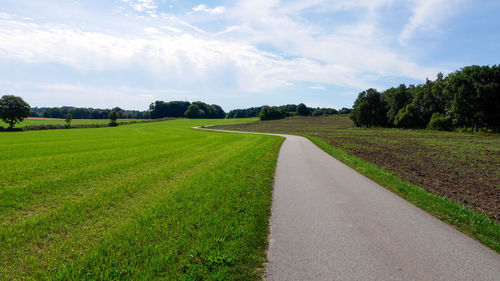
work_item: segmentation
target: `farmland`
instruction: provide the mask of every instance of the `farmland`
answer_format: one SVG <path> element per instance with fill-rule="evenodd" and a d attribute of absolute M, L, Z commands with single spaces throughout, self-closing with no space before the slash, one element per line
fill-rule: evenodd
<path fill-rule="evenodd" d="M 65 119 L 49 118 L 26 118 L 23 122 L 16 124 L 15 128 L 19 128 L 28 126 L 51 125 L 62 125 L 66 124 Z M 107 124 L 111 121 L 108 119 L 73 119 L 71 122 L 72 125 L 80 125 L 103 124 Z M 147 119 L 118 119 L 116 123 L 125 123 L 133 121 L 141 122 L 142 121 L 147 121 Z M 0 127 L 7 128 L 9 125 L 0 120 Z"/>
<path fill-rule="evenodd" d="M 189 129 L 194 126 L 235 122 L 231 120 L 182 120 L 170 121 L 91 129 L 33 131 L 0 134 L 0 280 L 46 279 L 51 280 L 94 279 L 107 280 L 119 278 L 152 280 L 161 278 L 174 279 L 254 280 L 260 278 L 262 265 L 265 259 L 274 169 L 278 152 L 282 139 L 270 136 L 217 133 Z"/>
<path fill-rule="evenodd" d="M 259 122 L 243 124 L 218 126 L 222 129 L 297 134 L 321 139 L 329 145 L 381 167 L 402 179 L 440 196 L 445 197 L 483 213 L 500 222 L 500 137 L 496 135 L 470 135 L 455 133 L 420 130 L 378 129 L 352 129 L 352 123 L 346 115 L 326 118 L 302 117 L 288 118 L 283 120 Z"/>

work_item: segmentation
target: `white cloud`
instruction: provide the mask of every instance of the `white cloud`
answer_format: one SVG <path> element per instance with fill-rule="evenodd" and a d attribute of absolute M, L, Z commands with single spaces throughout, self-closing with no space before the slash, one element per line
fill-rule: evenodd
<path fill-rule="evenodd" d="M 449 18 L 455 15 L 460 8 L 464 0 L 412 0 L 413 10 L 413 14 L 409 21 L 405 26 L 399 36 L 398 40 L 401 45 L 406 45 L 408 42 L 414 35 L 417 31 L 432 32 L 439 32 L 440 30 L 439 25 Z"/>
<path fill-rule="evenodd" d="M 16 94 L 21 95 L 30 103 L 40 106 L 63 106 L 67 105 L 88 107 L 111 108 L 117 106 L 128 109 L 133 108 L 145 110 L 153 100 L 198 100 L 203 98 L 189 91 L 170 89 L 148 89 L 118 86 L 93 86 L 82 84 L 54 83 L 56 84 L 49 84 L 31 85 L 37 90 L 33 90 L 26 92 L 16 90 Z"/>
<path fill-rule="evenodd" d="M 140 12 L 151 11 L 157 9 L 158 7 L 155 1 L 156 0 L 121 0 L 124 2 L 130 4 L 131 7 L 135 10 Z"/>
<path fill-rule="evenodd" d="M 192 8 L 193 11 L 200 12 L 204 12 L 212 14 L 221 14 L 225 12 L 225 7 L 221 6 L 218 6 L 214 8 L 208 8 L 206 5 L 202 4 Z"/>
<path fill-rule="evenodd" d="M 17 59 L 25 62 L 38 63 L 57 63 L 71 66 L 83 71 L 120 70 L 139 66 L 143 71 L 149 72 L 162 79 L 190 82 L 194 81 L 209 81 L 211 75 L 219 69 L 230 69 L 230 74 L 234 75 L 240 89 L 246 91 L 261 91 L 278 87 L 292 86 L 293 81 L 303 81 L 361 87 L 367 84 L 356 77 L 357 70 L 332 63 L 325 64 L 306 58 L 285 59 L 276 55 L 260 51 L 249 43 L 234 41 L 224 41 L 197 37 L 187 33 L 177 34 L 164 33 L 161 29 L 149 27 L 140 36 L 136 34 L 119 36 L 98 32 L 85 31 L 64 25 L 44 25 L 11 20 L 0 20 L 0 55 L 3 59 Z"/>
<path fill-rule="evenodd" d="M 440 70 L 420 65 L 405 54 L 394 48 L 398 40 L 388 38 L 376 21 L 376 14 L 379 9 L 393 4 L 393 0 L 338 0 L 284 1 L 272 0 L 239 1 L 231 7 L 218 6 L 210 8 L 202 4 L 192 8 L 193 11 L 214 14 L 224 14 L 225 24 L 218 24 L 220 31 L 209 32 L 211 26 L 203 29 L 210 16 L 176 15 L 162 13 L 154 0 L 122 0 L 133 8 L 135 14 L 131 17 L 127 11 L 120 12 L 124 21 L 114 25 L 114 21 L 109 21 L 108 29 L 84 27 L 78 24 L 37 23 L 0 12 L 0 57 L 4 60 L 17 60 L 30 63 L 56 63 L 70 66 L 81 71 L 136 70 L 151 74 L 161 81 L 178 82 L 187 85 L 200 85 L 218 79 L 221 88 L 231 81 L 240 91 L 263 92 L 282 87 L 292 87 L 299 82 L 312 83 L 311 89 L 323 90 L 327 84 L 360 89 L 379 86 L 379 77 L 396 76 L 417 79 L 433 76 Z M 445 0 L 428 0 L 432 5 L 423 0 L 406 0 L 416 4 L 413 16 L 399 37 L 400 42 L 406 42 L 417 31 L 434 26 L 428 18 L 449 6 Z M 352 10 L 362 15 L 346 23 L 326 28 L 301 16 L 302 12 L 311 9 L 315 12 Z M 157 18 L 145 17 L 143 12 L 154 14 Z"/>
<path fill-rule="evenodd" d="M 316 90 L 320 90 L 322 91 L 326 90 L 325 86 L 319 85 L 314 85 L 316 86 L 312 86 L 308 87 L 308 88 Z"/>

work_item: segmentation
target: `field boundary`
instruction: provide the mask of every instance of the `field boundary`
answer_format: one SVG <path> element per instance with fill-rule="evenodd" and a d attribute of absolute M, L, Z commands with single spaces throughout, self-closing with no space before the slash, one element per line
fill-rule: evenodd
<path fill-rule="evenodd" d="M 333 157 L 350 167 L 416 206 L 437 218 L 447 223 L 463 233 L 474 238 L 499 253 L 500 253 L 500 224 L 483 214 L 477 211 L 454 202 L 449 199 L 431 193 L 422 188 L 407 182 L 397 177 L 391 173 L 371 163 L 367 162 L 340 149 L 330 145 L 320 138 L 303 135 L 321 149 Z"/>
<path fill-rule="evenodd" d="M 467 207 L 454 202 L 449 199 L 431 193 L 420 187 L 407 182 L 380 167 L 349 154 L 341 149 L 333 147 L 320 138 L 303 135 L 298 135 L 308 139 L 318 147 L 333 157 L 370 179 L 414 205 L 458 230 L 463 233 L 479 241 L 500 254 L 500 224 L 490 218 L 486 215 Z M 199 126 L 192 129 L 233 133 L 263 134 L 284 137 L 288 134 L 281 134 L 254 132 L 223 130 L 206 128 L 211 126 Z"/>
<path fill-rule="evenodd" d="M 107 123 L 87 123 L 85 124 L 73 124 L 69 126 L 65 124 L 50 124 L 28 125 L 12 129 L 0 127 L 0 132 L 17 132 L 39 130 L 44 130 L 67 129 L 74 129 L 93 128 L 114 127 Z M 116 125 L 127 125 L 143 123 L 159 122 L 161 121 L 174 120 L 172 119 L 142 119 L 144 120 L 122 121 L 118 121 Z M 78 119 L 81 120 L 97 120 L 95 119 Z M 107 120 L 105 119 L 96 119 L 99 120 Z M 57 119 L 58 122 L 62 120 Z M 43 121 L 48 121 L 46 120 L 40 120 Z"/>

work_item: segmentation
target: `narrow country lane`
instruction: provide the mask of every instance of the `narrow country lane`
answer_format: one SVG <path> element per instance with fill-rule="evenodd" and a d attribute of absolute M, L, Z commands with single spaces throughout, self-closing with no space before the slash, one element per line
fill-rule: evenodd
<path fill-rule="evenodd" d="M 270 241 L 268 253 L 267 280 L 483 280 L 500 280 L 500 257 L 497 253 L 392 193 L 324 152 L 307 139 L 299 136 L 281 135 L 287 137 L 280 151 L 276 170 L 270 231 Z"/>

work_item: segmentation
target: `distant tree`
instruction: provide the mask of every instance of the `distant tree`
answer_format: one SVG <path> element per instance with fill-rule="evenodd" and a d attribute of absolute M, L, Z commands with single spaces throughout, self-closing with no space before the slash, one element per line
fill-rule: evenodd
<path fill-rule="evenodd" d="M 312 116 L 315 117 L 326 115 L 327 114 L 324 114 L 323 110 L 319 109 L 315 109 L 312 113 Z"/>
<path fill-rule="evenodd" d="M 301 103 L 297 106 L 297 114 L 303 116 L 307 116 L 311 115 L 311 111 L 305 104 Z"/>
<path fill-rule="evenodd" d="M 44 111 L 43 116 L 43 117 L 50 118 L 64 118 L 64 113 L 62 108 L 48 108 Z"/>
<path fill-rule="evenodd" d="M 108 118 L 109 118 L 111 122 L 110 121 L 110 126 L 117 126 L 117 123 L 116 122 L 119 116 L 118 112 L 117 112 L 113 110 L 109 113 Z"/>
<path fill-rule="evenodd" d="M 197 106 L 199 110 L 199 116 L 193 118 L 212 118 L 212 110 L 210 106 L 210 105 L 200 101 L 196 101 L 191 104 L 197 105 Z"/>
<path fill-rule="evenodd" d="M 381 94 L 376 90 L 371 88 L 367 90 L 360 93 L 353 106 L 353 109 L 350 115 L 350 117 L 354 122 L 356 126 L 361 127 L 368 127 L 379 126 L 383 127 L 387 125 L 386 116 L 387 113 L 386 104 L 381 98 Z"/>
<path fill-rule="evenodd" d="M 356 126 L 377 126 L 388 127 L 395 126 L 403 128 L 426 128 L 442 130 L 452 130 L 460 128 L 465 128 L 477 131 L 485 129 L 500 133 L 500 65 L 486 66 L 473 65 L 465 67 L 450 74 L 446 77 L 441 73 L 437 74 L 436 80 L 432 81 L 427 78 L 424 84 L 406 86 L 402 84 L 397 88 L 391 88 L 385 91 L 380 95 L 374 88 L 360 93 L 354 104 L 352 112 L 350 116 Z M 385 112 L 385 118 L 381 114 Z"/>
<path fill-rule="evenodd" d="M 22 122 L 25 118 L 29 116 L 30 112 L 30 106 L 20 97 L 15 96 L 11 95 L 4 95 L 0 100 L 0 117 L 5 123 L 9 124 L 9 128 L 13 128 L 16 123 Z"/>
<path fill-rule="evenodd" d="M 202 114 L 202 113 L 198 105 L 193 103 L 194 104 L 189 105 L 189 106 L 185 112 L 184 115 L 188 118 L 192 118 L 190 119 L 196 118 L 200 118 Z"/>
<path fill-rule="evenodd" d="M 221 106 L 215 104 L 211 104 L 210 107 L 212 114 L 211 118 L 221 119 L 226 117 L 226 113 L 224 111 Z"/>
<path fill-rule="evenodd" d="M 65 121 L 67 124 L 68 129 L 70 126 L 70 124 L 72 120 L 72 114 L 68 113 L 65 115 Z"/>
<path fill-rule="evenodd" d="M 183 101 L 172 101 L 168 102 L 160 101 L 156 101 L 150 105 L 149 114 L 153 120 L 154 119 L 169 117 L 183 117 L 191 102 Z"/>
<path fill-rule="evenodd" d="M 389 126 L 393 126 L 396 116 L 401 109 L 405 107 L 412 102 L 412 96 L 410 92 L 409 92 L 404 84 L 402 84 L 396 88 L 391 88 L 385 91 L 381 95 L 382 99 L 387 103 L 388 110 L 386 116 L 387 114 L 387 121 Z"/>
<path fill-rule="evenodd" d="M 339 112 L 338 110 L 338 114 L 350 114 L 352 111 L 352 109 L 346 108 L 342 108 Z"/>
<path fill-rule="evenodd" d="M 330 108 L 317 108 L 312 111 L 311 115 L 315 117 L 324 116 L 326 116 L 338 114 L 338 112 L 336 109 Z"/>
<path fill-rule="evenodd" d="M 262 121 L 269 120 L 273 120 L 282 119 L 286 117 L 286 112 L 282 109 L 274 106 L 272 107 L 267 106 L 263 106 L 259 115 L 259 116 Z"/>
<path fill-rule="evenodd" d="M 334 115 L 339 114 L 339 111 L 333 108 L 330 108 L 328 109 L 326 114 L 329 115 Z"/>
<path fill-rule="evenodd" d="M 449 75 L 446 80 L 444 92 L 451 100 L 448 105 L 447 110 L 447 115 L 451 116 L 454 127 L 468 127 L 477 130 L 482 127 L 490 128 L 496 131 L 500 131 L 500 66 L 468 66 Z"/>

